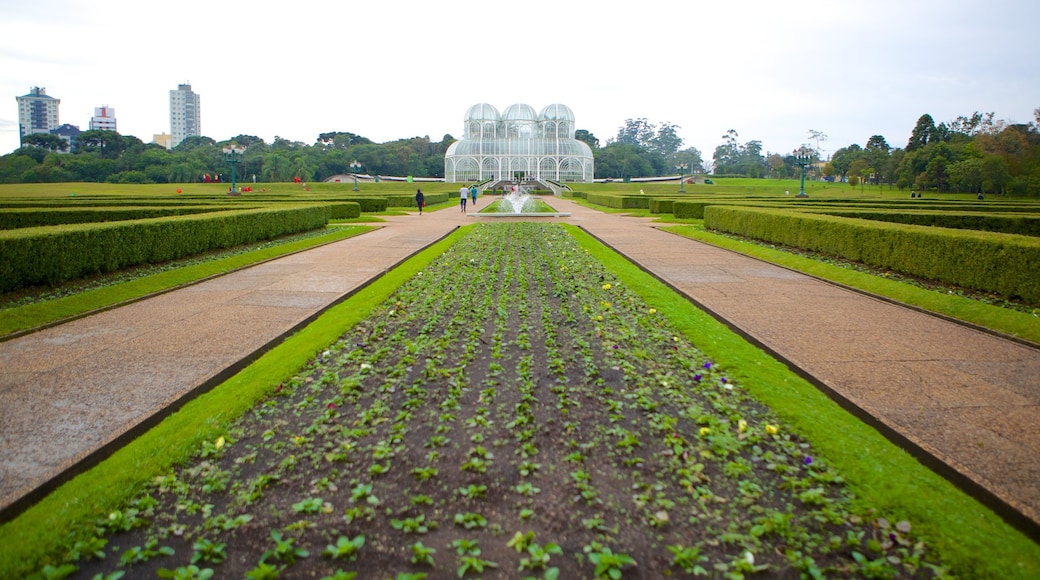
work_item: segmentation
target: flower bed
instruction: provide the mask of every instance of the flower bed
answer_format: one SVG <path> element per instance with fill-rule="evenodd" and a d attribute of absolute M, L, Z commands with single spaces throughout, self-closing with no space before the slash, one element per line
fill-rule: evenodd
<path fill-rule="evenodd" d="M 134 576 L 223 577 L 409 578 L 432 577 L 658 578 L 666 575 L 767 573 L 772 576 L 827 575 L 882 577 L 932 575 L 924 545 L 912 537 L 910 524 L 851 512 L 840 475 L 709 360 L 576 244 L 563 227 L 551 224 L 509 223 L 477 226 L 424 271 L 405 284 L 370 318 L 352 329 L 224 436 L 204 444 L 195 461 L 159 479 L 135 504 L 100 520 L 98 537 L 73 549 L 79 578 L 128 568 Z"/>

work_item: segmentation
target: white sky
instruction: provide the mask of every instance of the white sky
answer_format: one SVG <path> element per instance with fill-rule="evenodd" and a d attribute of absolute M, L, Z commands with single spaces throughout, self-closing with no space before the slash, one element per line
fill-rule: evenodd
<path fill-rule="evenodd" d="M 893 147 L 904 147 L 918 116 L 928 112 L 937 123 L 979 111 L 1013 122 L 1029 122 L 1040 103 L 1040 2 L 1033 0 L 717 0 L 712 2 L 656 0 L 622 3 L 530 0 L 526 2 L 383 0 L 206 1 L 146 2 L 135 0 L 0 0 L 0 95 L 0 155 L 18 148 L 17 97 L 38 85 L 60 101 L 60 121 L 87 129 L 95 107 L 114 107 L 120 132 L 149 142 L 155 133 L 169 132 L 169 91 L 187 81 L 201 97 L 202 133 L 219 141 L 241 134 L 257 135 L 270 143 L 276 135 L 311 145 L 323 131 L 347 131 L 381 142 L 417 136 L 462 136 L 464 115 L 471 105 L 486 102 L 503 111 L 513 103 L 525 103 L 537 110 L 558 102 L 573 109 L 577 128 L 591 131 L 603 146 L 629 118 L 677 125 L 685 147 L 697 147 L 707 161 L 727 130 L 737 129 L 740 141 L 761 140 L 764 151 L 786 153 L 809 141 L 809 129 L 825 132 L 824 154 L 881 133 Z"/>

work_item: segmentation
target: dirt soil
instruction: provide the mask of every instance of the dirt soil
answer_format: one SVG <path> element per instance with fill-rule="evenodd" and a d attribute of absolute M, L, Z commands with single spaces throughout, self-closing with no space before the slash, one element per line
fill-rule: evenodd
<path fill-rule="evenodd" d="M 675 557 L 684 547 L 691 572 L 698 565 L 710 574 L 767 571 L 770 577 L 795 578 L 814 571 L 849 577 L 877 568 L 899 577 L 930 576 L 926 548 L 910 536 L 910 522 L 889 523 L 879 514 L 852 514 L 840 475 L 727 377 L 726 371 L 669 328 L 664 319 L 584 253 L 560 227 L 517 223 L 479 227 L 384 304 L 378 313 L 351 330 L 220 439 L 205 444 L 196 461 L 163 478 L 134 506 L 102 523 L 110 531 L 106 560 L 79 563 L 78 579 L 119 568 L 119 559 L 131 548 L 173 548 L 174 554 L 144 558 L 127 569 L 132 577 L 154 577 L 159 569 L 197 564 L 222 578 L 263 577 L 264 565 L 291 578 L 330 577 L 337 571 L 358 571 L 358 578 L 393 578 L 400 573 L 427 573 L 429 578 L 485 577 L 490 578 L 544 577 L 589 578 L 614 554 L 625 579 L 688 575 Z M 353 557 L 334 558 L 321 553 L 339 541 L 365 537 Z M 413 559 L 415 543 L 434 550 L 431 563 Z"/>

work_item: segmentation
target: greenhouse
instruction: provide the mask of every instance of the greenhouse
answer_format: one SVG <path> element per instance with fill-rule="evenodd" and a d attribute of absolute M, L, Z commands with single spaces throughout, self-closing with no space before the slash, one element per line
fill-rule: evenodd
<path fill-rule="evenodd" d="M 511 105 L 501 114 L 492 105 L 481 103 L 470 107 L 465 116 L 463 138 L 448 147 L 445 157 L 445 181 L 450 182 L 482 182 L 488 180 L 520 181 L 531 180 L 566 182 L 592 182 L 594 165 L 591 147 L 575 138 L 575 124 L 573 112 L 565 105 L 555 104 L 545 107 L 538 115 L 531 106 L 524 104 Z"/>

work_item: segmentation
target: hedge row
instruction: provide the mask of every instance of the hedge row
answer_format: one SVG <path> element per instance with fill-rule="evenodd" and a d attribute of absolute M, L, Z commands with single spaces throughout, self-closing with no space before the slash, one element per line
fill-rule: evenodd
<path fill-rule="evenodd" d="M 415 194 L 402 194 L 400 195 L 392 195 L 386 196 L 388 207 L 416 208 Z M 424 192 L 424 200 L 427 205 L 433 205 L 447 201 L 449 198 L 449 193 L 444 192 L 434 193 L 428 193 Z M 457 193 L 452 195 L 458 195 Z"/>
<path fill-rule="evenodd" d="M 831 211 L 825 210 L 828 215 L 873 220 L 894 223 L 995 232 L 1040 237 L 1040 215 L 1012 215 L 946 212 L 942 213 L 910 212 Z"/>
<path fill-rule="evenodd" d="M 135 220 L 181 215 L 188 215 L 216 211 L 212 206 L 184 206 L 180 207 L 122 207 L 44 208 L 0 209 L 0 230 L 48 226 L 53 225 Z"/>
<path fill-rule="evenodd" d="M 648 209 L 650 198 L 644 195 L 627 195 L 605 194 L 587 194 L 586 199 L 589 203 L 600 205 L 614 209 Z"/>
<path fill-rule="evenodd" d="M 704 227 L 821 253 L 903 273 L 1038 304 L 1040 299 L 1040 239 L 999 233 L 944 229 L 910 225 L 872 222 L 863 220 L 782 210 L 717 205 L 704 208 Z"/>
<path fill-rule="evenodd" d="M 181 216 L 119 222 L 40 227 L 0 232 L 0 291 L 6 292 L 27 286 L 58 283 L 96 273 L 113 271 L 138 265 L 159 263 L 209 251 L 324 227 L 328 221 L 331 209 L 328 204 L 311 204 L 218 212 L 195 216 Z"/>

